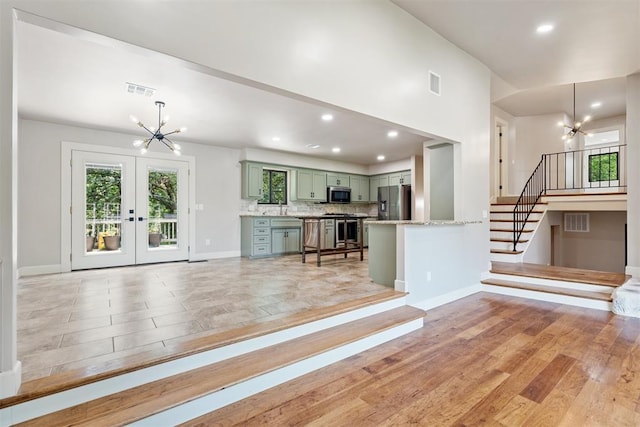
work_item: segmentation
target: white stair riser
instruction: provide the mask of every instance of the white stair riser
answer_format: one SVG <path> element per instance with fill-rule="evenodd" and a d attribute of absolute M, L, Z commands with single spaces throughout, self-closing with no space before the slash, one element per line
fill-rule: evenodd
<path fill-rule="evenodd" d="M 506 212 L 496 213 L 494 212 L 490 214 L 490 219 L 493 220 L 513 220 L 513 213 L 511 212 Z M 528 220 L 533 220 L 531 221 L 540 220 L 542 217 L 542 213 L 533 213 L 529 215 Z"/>
<path fill-rule="evenodd" d="M 534 291 L 482 284 L 483 291 L 537 300 L 557 303 L 606 311 L 611 311 L 611 302 L 568 296 L 560 295 L 542 292 Z"/>
<path fill-rule="evenodd" d="M 567 289 L 571 289 L 595 292 L 602 292 L 611 293 L 615 288 L 607 286 L 584 283 L 563 281 L 561 280 L 555 280 L 540 278 L 529 277 L 505 274 L 490 273 L 488 279 L 497 279 L 521 283 L 526 283 Z"/>
<path fill-rule="evenodd" d="M 490 228 L 493 229 L 509 230 L 513 230 L 513 222 L 500 222 L 490 221 Z M 531 222 L 527 222 L 525 225 L 524 230 L 529 231 L 534 231 L 538 225 L 537 221 L 536 223 Z"/>
<path fill-rule="evenodd" d="M 513 232 L 511 231 L 490 231 L 490 238 L 493 239 L 513 239 Z M 533 233 L 531 232 L 526 232 L 522 234 L 521 238 L 528 240 L 532 237 Z"/>
<path fill-rule="evenodd" d="M 490 261 L 504 262 L 515 263 L 519 263 L 523 262 L 523 253 L 517 254 L 506 254 L 494 253 L 490 253 Z"/>
<path fill-rule="evenodd" d="M 501 242 L 491 241 L 490 244 L 490 248 L 493 250 L 513 250 L 513 243 L 511 242 Z M 516 250 L 520 250 L 524 251 L 527 247 L 527 243 L 518 243 L 516 246 Z"/>

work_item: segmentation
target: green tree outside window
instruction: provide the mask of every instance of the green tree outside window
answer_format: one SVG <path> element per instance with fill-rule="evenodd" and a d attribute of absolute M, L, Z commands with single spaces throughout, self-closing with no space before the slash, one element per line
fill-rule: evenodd
<path fill-rule="evenodd" d="M 260 204 L 280 204 L 278 203 L 287 204 L 287 173 L 283 171 L 264 169 L 263 172 L 263 197 L 257 202 Z"/>
<path fill-rule="evenodd" d="M 612 153 L 598 154 L 589 156 L 589 182 L 613 181 L 618 179 L 618 155 L 617 151 Z"/>

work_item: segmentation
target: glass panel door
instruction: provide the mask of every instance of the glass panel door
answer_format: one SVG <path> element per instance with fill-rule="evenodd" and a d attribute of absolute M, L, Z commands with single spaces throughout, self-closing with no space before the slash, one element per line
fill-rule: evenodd
<path fill-rule="evenodd" d="M 135 181 L 135 162 L 133 157 L 77 151 L 72 152 L 72 205 L 71 209 L 72 221 L 72 269 L 81 269 L 133 264 L 135 260 L 135 226 L 132 220 L 135 207 L 134 187 Z"/>
<path fill-rule="evenodd" d="M 137 183 L 138 187 L 136 233 L 137 238 L 136 253 L 137 263 L 145 263 L 184 260 L 188 258 L 188 182 L 188 162 L 145 158 L 137 158 Z"/>

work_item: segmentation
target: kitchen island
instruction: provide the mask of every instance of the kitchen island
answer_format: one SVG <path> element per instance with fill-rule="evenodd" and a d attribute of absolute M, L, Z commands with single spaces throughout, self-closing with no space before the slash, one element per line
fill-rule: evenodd
<path fill-rule="evenodd" d="M 364 229 L 363 222 L 365 216 L 352 215 L 348 214 L 327 214 L 320 216 L 300 215 L 295 217 L 302 220 L 302 263 L 306 263 L 306 257 L 307 253 L 315 253 L 317 266 L 321 266 L 321 256 L 328 255 L 344 254 L 345 259 L 349 253 L 359 252 L 360 256 L 360 261 L 364 261 L 364 254 L 363 233 Z M 334 247 L 322 247 L 324 228 L 321 226 L 322 220 L 331 219 L 335 220 L 335 225 L 336 229 L 343 228 L 343 234 L 344 238 L 342 242 L 335 242 Z M 349 237 L 348 225 L 356 221 L 357 227 L 357 231 L 355 239 Z"/>

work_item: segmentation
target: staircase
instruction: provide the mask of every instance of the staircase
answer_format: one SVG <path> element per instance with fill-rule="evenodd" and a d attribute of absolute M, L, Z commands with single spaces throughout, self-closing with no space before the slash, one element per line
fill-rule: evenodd
<path fill-rule="evenodd" d="M 518 197 L 499 197 L 496 203 L 491 203 L 490 218 L 490 260 L 502 262 L 522 262 L 524 253 L 533 234 L 546 209 L 546 203 L 538 203 L 530 215 L 521 237 L 515 249 L 513 245 L 513 232 L 514 228 L 513 219 L 513 211 Z"/>
<path fill-rule="evenodd" d="M 0 426 L 19 424 L 39 426 L 81 425 L 175 425 L 189 420 L 373 347 L 422 327 L 425 312 L 406 305 L 405 294 L 391 291 L 375 298 L 370 297 L 331 309 L 321 309 L 316 313 L 305 313 L 306 319 L 295 318 L 286 325 L 279 321 L 269 330 L 248 330 L 245 337 L 232 339 L 220 346 L 206 346 L 200 339 L 183 348 L 183 354 L 171 356 L 162 361 L 155 360 L 143 366 L 131 367 L 115 373 L 106 373 L 73 381 L 69 377 L 38 380 L 36 384 L 25 383 L 17 396 L 0 400 Z"/>
<path fill-rule="evenodd" d="M 558 303 L 610 311 L 612 306 L 612 294 L 615 289 L 625 283 L 630 277 L 620 273 L 615 273 L 523 263 L 493 262 L 489 277 L 481 281 L 484 291 Z"/>

